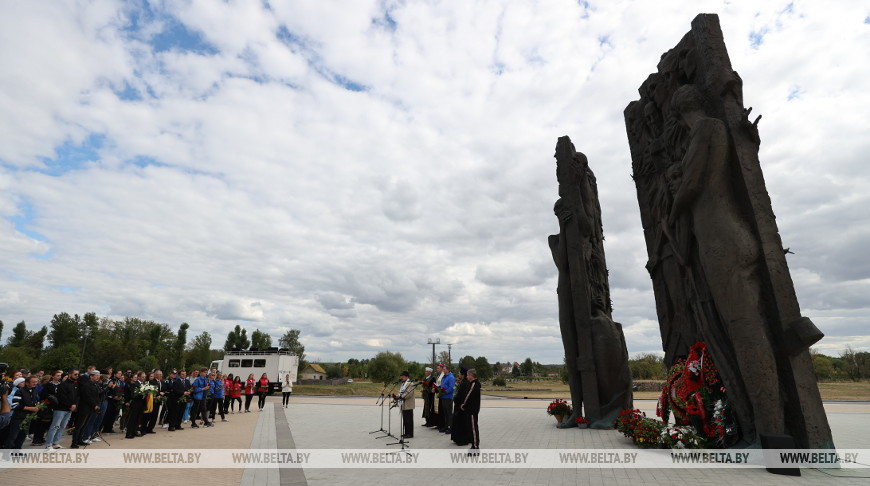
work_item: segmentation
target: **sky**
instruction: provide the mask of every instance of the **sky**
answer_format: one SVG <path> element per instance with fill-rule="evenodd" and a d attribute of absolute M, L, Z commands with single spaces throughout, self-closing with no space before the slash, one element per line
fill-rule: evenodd
<path fill-rule="evenodd" d="M 546 237 L 559 231 L 552 207 L 558 197 L 553 154 L 557 138 L 566 134 L 587 157 L 598 181 L 615 320 L 622 323 L 630 355 L 662 351 L 622 112 L 662 55 L 683 37 L 697 13 L 718 13 L 732 65 L 744 81 L 744 102 L 762 117 L 760 158 L 793 278 L 801 310 L 827 334 L 814 348 L 832 356 L 846 349 L 870 350 L 870 189 L 870 62 L 870 8 L 855 1 L 441 1 L 19 1 L 0 4 L 0 318 L 7 325 L 2 340 L 21 319 L 36 330 L 59 312 L 148 319 L 170 324 L 190 323 L 189 337 L 208 330 L 218 348 L 235 324 L 269 333 L 275 342 L 287 329 L 300 329 L 308 358 L 329 361 L 371 357 L 385 349 L 422 362 L 431 354 L 430 337 L 452 344 L 452 356 L 485 356 L 491 361 L 562 362 L 555 289 L 557 275 Z"/>

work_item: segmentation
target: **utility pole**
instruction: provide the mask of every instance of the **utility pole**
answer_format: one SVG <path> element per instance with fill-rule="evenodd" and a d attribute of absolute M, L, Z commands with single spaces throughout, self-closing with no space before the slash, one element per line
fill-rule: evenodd
<path fill-rule="evenodd" d="M 435 347 L 436 344 L 440 344 L 440 338 L 429 338 L 427 342 L 427 344 L 431 344 L 432 346 L 432 367 L 434 370 L 436 364 Z"/>

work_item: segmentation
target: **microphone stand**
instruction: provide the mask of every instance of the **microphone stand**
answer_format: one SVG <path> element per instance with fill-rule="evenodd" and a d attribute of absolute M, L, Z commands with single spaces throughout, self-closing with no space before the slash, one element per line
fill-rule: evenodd
<path fill-rule="evenodd" d="M 410 457 L 411 453 L 405 449 L 410 447 L 409 442 L 405 440 L 404 435 L 401 430 L 404 430 L 404 410 L 401 410 L 400 414 L 400 436 L 398 442 L 385 444 L 388 445 L 400 445 L 401 449 L 392 453 L 394 454 L 404 452 Z M 411 398 L 404 398 L 400 397 L 399 399 L 403 406 L 406 399 L 415 400 L 414 395 L 416 388 L 420 383 L 419 382 L 411 384 L 412 386 L 405 390 L 405 396 Z"/>
<path fill-rule="evenodd" d="M 391 433 L 391 410 L 395 407 L 391 404 L 388 410 L 387 417 L 388 430 L 382 432 L 385 432 L 385 435 L 380 436 L 376 437 L 376 439 L 388 437 L 394 437 Z M 383 399 L 381 400 L 382 412 L 383 414 L 383 406 L 385 403 L 387 397 L 390 397 L 395 387 L 398 382 L 394 382 L 393 385 L 387 393 L 385 394 Z"/>
<path fill-rule="evenodd" d="M 381 409 L 380 418 L 380 429 L 368 433 L 373 434 L 380 432 L 387 432 L 383 428 L 384 423 L 383 422 L 383 409 L 385 394 L 386 389 L 389 384 L 385 383 L 379 397 L 376 401 L 376 405 L 380 405 Z"/>

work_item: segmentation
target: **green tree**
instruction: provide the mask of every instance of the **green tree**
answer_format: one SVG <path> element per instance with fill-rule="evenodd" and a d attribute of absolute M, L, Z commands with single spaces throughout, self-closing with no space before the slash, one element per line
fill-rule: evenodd
<path fill-rule="evenodd" d="M 424 366 L 421 363 L 414 361 L 410 362 L 407 362 L 404 370 L 408 371 L 410 375 L 411 379 L 417 379 L 423 376 L 423 370 Z"/>
<path fill-rule="evenodd" d="M 826 381 L 833 379 L 835 371 L 831 358 L 822 354 L 821 354 L 812 351 L 811 356 L 813 367 L 817 380 Z"/>
<path fill-rule="evenodd" d="M 475 368 L 477 372 L 477 378 L 482 381 L 489 381 L 493 376 L 493 369 L 486 358 L 487 357 L 481 356 L 475 360 Z"/>
<path fill-rule="evenodd" d="M 528 377 L 533 376 L 534 372 L 534 364 L 531 358 L 527 358 L 521 365 L 521 374 Z"/>
<path fill-rule="evenodd" d="M 663 357 L 652 353 L 640 354 L 629 360 L 629 366 L 634 380 L 662 380 L 666 379 L 667 370 Z"/>
<path fill-rule="evenodd" d="M 271 338 L 267 333 L 261 332 L 258 328 L 251 334 L 251 349 L 263 350 L 271 347 L 272 343 Z"/>
<path fill-rule="evenodd" d="M 190 363 L 196 363 L 207 367 L 211 361 L 211 355 L 210 351 L 212 342 L 212 339 L 210 335 L 207 331 L 203 331 L 202 333 L 193 338 L 188 347 L 186 361 Z"/>
<path fill-rule="evenodd" d="M 516 378 L 516 377 L 520 377 L 522 372 L 521 371 L 520 366 L 513 366 L 511 371 L 511 375 Z"/>
<path fill-rule="evenodd" d="M 70 344 L 80 345 L 81 337 L 81 326 L 83 325 L 81 319 L 78 315 L 72 316 L 65 312 L 54 315 L 50 323 L 51 329 L 48 335 L 52 347 L 55 348 Z"/>
<path fill-rule="evenodd" d="M 187 331 L 189 328 L 189 324 L 185 322 L 180 325 L 173 347 L 173 361 L 171 366 L 181 369 L 185 367 L 184 351 L 187 340 Z"/>
<path fill-rule="evenodd" d="M 8 364 L 10 370 L 20 369 L 22 368 L 35 369 L 37 362 L 31 351 L 25 348 L 8 345 L 0 349 L 0 362 L 4 362 Z"/>
<path fill-rule="evenodd" d="M 246 329 L 242 329 L 240 325 L 236 325 L 235 328 L 228 333 L 224 346 L 224 351 L 228 352 L 234 349 L 244 350 L 249 348 L 251 344 L 247 337 L 247 333 Z"/>
<path fill-rule="evenodd" d="M 469 355 L 467 355 L 462 358 L 461 358 L 459 362 L 459 366 L 463 366 L 469 369 L 476 367 L 475 366 L 475 358 Z"/>
<path fill-rule="evenodd" d="M 392 353 L 386 351 L 377 354 L 368 364 L 368 368 L 372 381 L 387 383 L 398 379 L 400 373 L 404 370 L 406 363 L 400 353 Z"/>
<path fill-rule="evenodd" d="M 31 350 L 36 358 L 41 355 L 44 345 L 45 336 L 47 335 L 48 331 L 47 327 L 43 326 L 38 332 L 29 332 L 25 340 L 25 347 Z"/>
<path fill-rule="evenodd" d="M 12 335 L 8 338 L 7 345 L 13 347 L 24 347 L 26 339 L 29 335 L 29 331 L 27 330 L 25 322 L 21 320 L 12 330 Z"/>
<path fill-rule="evenodd" d="M 299 339 L 301 332 L 300 330 L 290 329 L 278 340 L 279 347 L 286 349 L 297 356 L 298 356 L 299 360 L 300 371 L 305 366 L 304 362 L 305 354 L 305 346 L 301 344 Z"/>

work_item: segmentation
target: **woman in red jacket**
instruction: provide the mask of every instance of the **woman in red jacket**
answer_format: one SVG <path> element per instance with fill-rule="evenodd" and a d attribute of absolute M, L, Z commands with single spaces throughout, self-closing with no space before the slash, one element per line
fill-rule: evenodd
<path fill-rule="evenodd" d="M 246 413 L 250 412 L 249 407 L 255 392 L 256 381 L 252 372 L 247 379 L 245 385 L 245 389 L 244 389 L 246 397 L 245 406 L 245 411 Z"/>
<path fill-rule="evenodd" d="M 222 405 L 221 405 L 225 415 L 229 413 L 229 407 L 232 400 L 231 394 L 232 390 L 232 386 L 234 375 L 231 373 L 226 376 L 224 383 L 224 399 Z"/>
<path fill-rule="evenodd" d="M 240 376 L 236 376 L 233 381 L 229 390 L 229 394 L 231 398 L 230 405 L 231 413 L 235 413 L 232 410 L 237 400 L 240 413 L 242 413 L 242 406 L 241 395 L 243 387 Z"/>
<path fill-rule="evenodd" d="M 258 405 L 259 407 L 259 411 L 262 411 L 265 405 L 266 397 L 269 391 L 269 381 L 266 373 L 263 373 L 261 377 L 258 382 L 257 390 L 259 397 Z"/>

